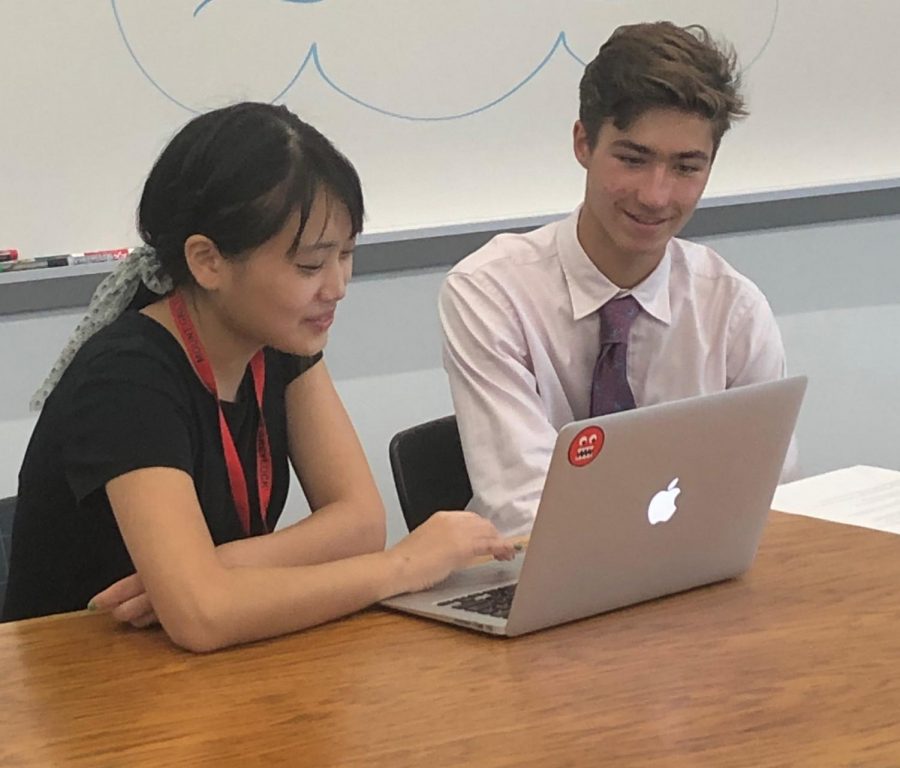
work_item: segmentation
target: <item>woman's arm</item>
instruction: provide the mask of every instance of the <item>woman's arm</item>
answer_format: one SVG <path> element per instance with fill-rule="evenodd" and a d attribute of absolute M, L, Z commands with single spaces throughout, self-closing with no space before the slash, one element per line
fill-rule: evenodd
<path fill-rule="evenodd" d="M 321 563 L 383 549 L 385 542 L 385 510 L 361 445 L 323 360 L 290 383 L 286 391 L 287 426 L 290 458 L 314 514 L 271 535 L 236 541 L 219 547 L 219 555 L 227 565 L 251 565 L 288 566 Z"/>
<path fill-rule="evenodd" d="M 114 514 L 153 611 L 174 643 L 197 653 L 295 631 L 351 613 L 395 593 L 426 588 L 481 554 L 507 559 L 515 555 L 511 544 L 502 539 L 489 521 L 467 512 L 439 513 L 391 550 L 353 556 L 322 564 L 287 567 L 227 567 L 218 556 L 205 523 L 190 476 L 181 470 L 158 467 L 134 470 L 107 483 L 107 491 Z M 133 601 L 120 603 L 115 592 L 121 581 L 92 600 L 95 609 L 112 608 L 116 619 L 129 620 L 126 614 Z"/>
<path fill-rule="evenodd" d="M 315 514 L 293 525 L 272 534 L 229 542 L 216 548 L 216 553 L 224 566 L 288 566 L 317 564 L 383 549 L 385 537 L 384 509 L 359 441 L 323 362 L 319 362 L 289 385 L 286 392 L 286 408 L 290 458 Z M 115 583 L 100 595 L 100 605 L 114 610 L 117 617 L 138 627 L 154 624 L 157 618 L 139 575 L 133 574 Z"/>

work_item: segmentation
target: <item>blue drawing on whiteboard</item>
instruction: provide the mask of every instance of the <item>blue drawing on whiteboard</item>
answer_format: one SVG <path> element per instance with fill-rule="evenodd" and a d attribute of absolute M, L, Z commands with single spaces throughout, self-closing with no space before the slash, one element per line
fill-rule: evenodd
<path fill-rule="evenodd" d="M 504 93 L 485 104 L 464 112 L 435 116 L 413 115 L 398 113 L 367 102 L 343 89 L 326 73 L 320 61 L 317 44 L 313 43 L 300 67 L 285 88 L 271 100 L 278 101 L 291 89 L 311 60 L 320 76 L 334 91 L 360 106 L 383 115 L 403 120 L 419 122 L 436 122 L 460 119 L 483 112 L 506 100 L 530 82 L 547 64 L 561 47 L 582 67 L 587 65 L 572 50 L 569 46 L 564 32 L 561 32 L 551 48 L 538 65 L 518 83 Z"/>
<path fill-rule="evenodd" d="M 199 12 L 206 6 L 212 3 L 214 0 L 203 0 L 195 9 L 192 16 L 196 17 Z M 283 2 L 287 2 L 303 4 L 309 4 L 321 2 L 324 0 L 282 0 Z"/>
<path fill-rule="evenodd" d="M 459 112 L 436 115 L 409 114 L 393 111 L 370 102 L 346 90 L 331 77 L 322 64 L 317 43 L 313 42 L 308 49 L 299 66 L 283 88 L 267 101 L 271 103 L 278 102 L 293 88 L 310 63 L 324 83 L 336 93 L 363 108 L 391 118 L 414 122 L 437 122 L 463 119 L 486 111 L 506 101 L 532 81 L 560 51 L 583 68 L 588 63 L 570 48 L 565 31 L 560 31 L 546 54 L 536 66 L 516 83 L 498 96 L 474 108 Z M 138 57 L 125 31 L 117 5 L 117 0 L 110 0 L 118 31 L 131 58 L 145 78 L 162 96 L 186 111 L 197 114 L 205 110 L 193 107 L 176 98 L 153 77 Z M 745 73 L 760 59 L 772 40 L 778 19 L 780 0 L 775 0 L 772 19 L 765 39 L 757 53 L 743 69 Z M 194 10 L 193 18 L 205 7 L 215 0 L 201 0 Z M 325 0 L 280 0 L 284 2 L 298 4 L 316 4 Z"/>

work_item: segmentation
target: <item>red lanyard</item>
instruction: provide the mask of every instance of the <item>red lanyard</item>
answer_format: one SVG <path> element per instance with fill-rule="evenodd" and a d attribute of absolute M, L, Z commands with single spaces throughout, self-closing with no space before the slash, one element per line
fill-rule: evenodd
<path fill-rule="evenodd" d="M 169 298 L 169 307 L 179 333 L 188 350 L 191 362 L 207 390 L 215 397 L 218 409 L 220 430 L 230 487 L 241 524 L 246 535 L 250 536 L 250 506 L 246 478 L 230 429 L 226 421 L 218 395 L 213 370 L 181 294 L 176 291 Z M 263 414 L 263 395 L 265 383 L 264 353 L 261 349 L 255 354 L 250 363 L 257 403 L 259 408 L 259 424 L 256 441 L 257 479 L 260 516 L 264 530 L 268 531 L 267 516 L 272 484 L 272 463 L 269 442 Z"/>

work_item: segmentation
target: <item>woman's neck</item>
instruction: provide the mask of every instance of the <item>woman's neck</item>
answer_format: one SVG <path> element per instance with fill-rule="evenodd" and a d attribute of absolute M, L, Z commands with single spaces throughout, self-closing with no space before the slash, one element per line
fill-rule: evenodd
<path fill-rule="evenodd" d="M 230 328 L 216 307 L 204 296 L 198 292 L 182 290 L 182 294 L 186 307 L 213 371 L 220 401 L 234 401 L 250 360 L 259 348 L 237 334 Z M 187 349 L 170 310 L 168 299 L 162 299 L 141 311 L 164 326 L 176 339 L 188 355 Z"/>

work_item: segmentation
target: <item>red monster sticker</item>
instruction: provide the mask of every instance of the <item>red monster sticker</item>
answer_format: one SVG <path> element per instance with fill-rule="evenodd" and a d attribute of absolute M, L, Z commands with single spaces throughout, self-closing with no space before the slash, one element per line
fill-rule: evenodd
<path fill-rule="evenodd" d="M 591 426 L 583 429 L 573 439 L 568 450 L 568 460 L 574 467 L 583 467 L 590 463 L 601 452 L 605 438 L 604 431 L 596 426 Z"/>

